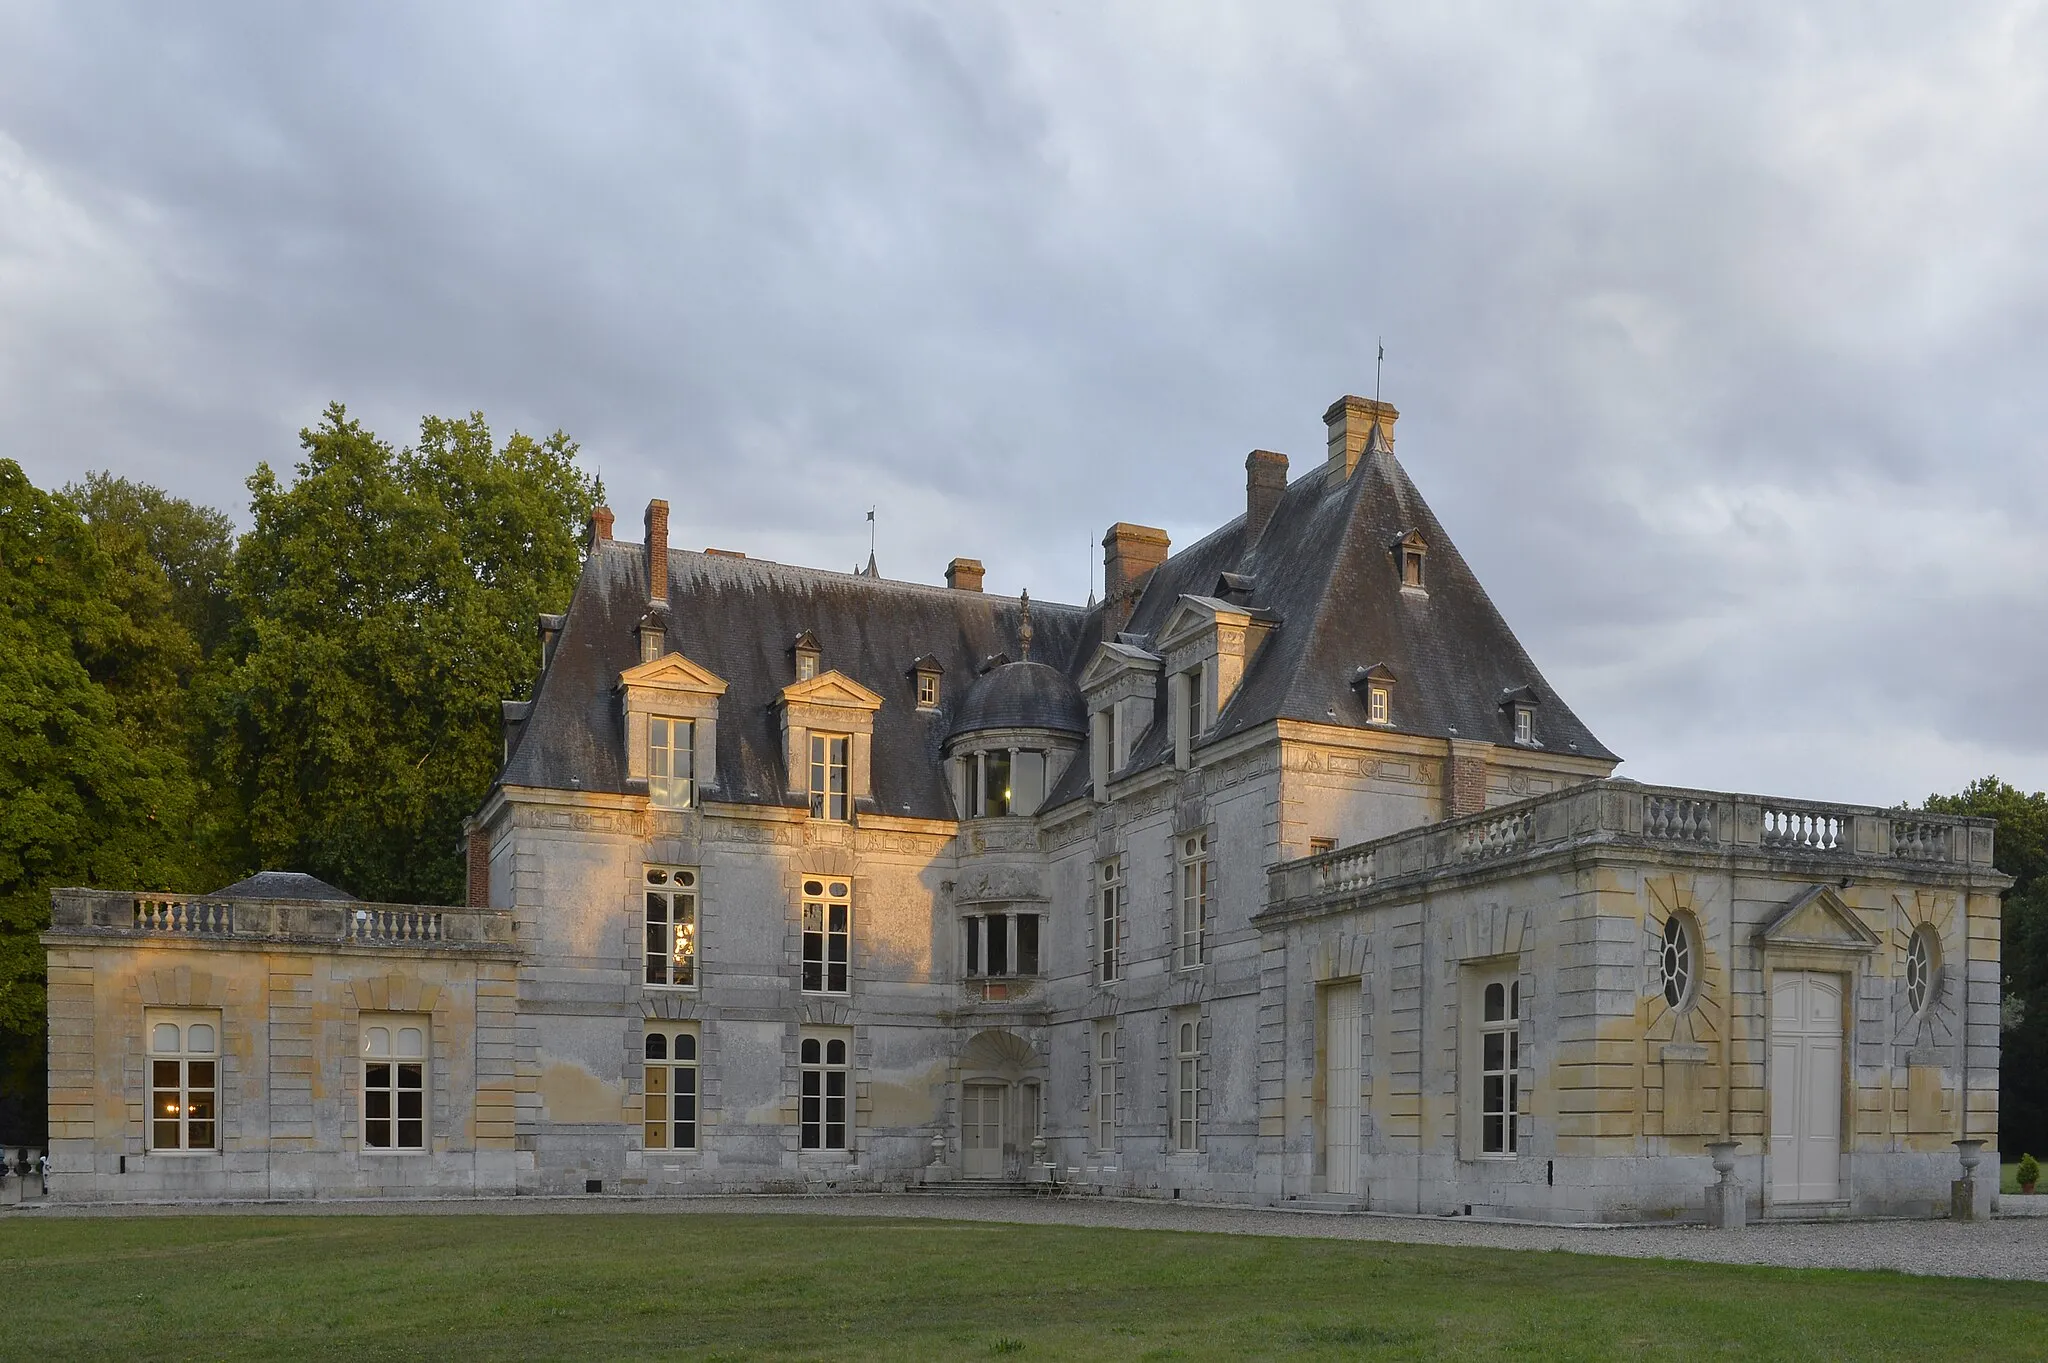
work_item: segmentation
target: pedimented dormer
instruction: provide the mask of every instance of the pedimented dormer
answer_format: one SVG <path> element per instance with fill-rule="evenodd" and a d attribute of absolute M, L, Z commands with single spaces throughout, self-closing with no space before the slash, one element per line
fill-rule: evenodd
<path fill-rule="evenodd" d="M 680 654 L 669 653 L 622 671 L 616 687 L 622 705 L 628 793 L 647 793 L 652 804 L 668 808 L 692 808 L 704 793 L 717 791 L 716 736 L 719 702 L 729 687 L 725 680 Z"/>
<path fill-rule="evenodd" d="M 1125 766 L 1138 739 L 1150 726 L 1163 664 L 1161 657 L 1133 644 L 1118 641 L 1101 644 L 1081 675 L 1080 685 L 1089 717 L 1091 775 L 1095 800 L 1105 800 L 1111 775 Z"/>
<path fill-rule="evenodd" d="M 782 733 L 788 794 L 806 800 L 815 818 L 846 820 L 863 801 L 872 806 L 872 748 L 875 716 L 883 697 L 834 669 L 784 687 L 774 702 Z"/>
<path fill-rule="evenodd" d="M 1237 690 L 1253 655 L 1277 621 L 1268 611 L 1217 598 L 1189 594 L 1180 597 L 1159 636 L 1168 688 L 1168 712 L 1172 719 L 1175 765 L 1189 766 L 1194 743 L 1212 727 Z"/>

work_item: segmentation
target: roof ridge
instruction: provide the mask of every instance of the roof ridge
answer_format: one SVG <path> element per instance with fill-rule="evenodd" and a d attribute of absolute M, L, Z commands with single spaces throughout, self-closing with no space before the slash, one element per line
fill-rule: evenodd
<path fill-rule="evenodd" d="M 845 583 L 858 583 L 870 588 L 884 588 L 961 599 L 980 597 L 991 602 L 1020 603 L 1023 597 L 999 593 L 965 592 L 947 586 L 880 577 L 871 578 L 864 573 L 848 572 L 750 556 L 689 550 L 671 545 L 668 551 L 672 565 L 678 557 L 718 566 L 723 571 L 743 572 L 763 569 L 803 578 L 822 578 Z M 1032 597 L 1032 606 L 1083 615 L 1086 607 Z M 636 557 L 645 553 L 644 543 L 613 539 L 604 542 L 608 548 L 619 551 L 631 551 Z"/>

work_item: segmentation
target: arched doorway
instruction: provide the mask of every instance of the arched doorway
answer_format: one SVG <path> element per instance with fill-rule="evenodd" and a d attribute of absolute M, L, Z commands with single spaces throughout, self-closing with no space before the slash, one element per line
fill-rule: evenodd
<path fill-rule="evenodd" d="M 961 1090 L 959 1110 L 962 1176 L 969 1179 L 998 1180 L 1018 1176 L 1029 1157 L 1031 1141 L 1041 1133 L 1043 1083 L 1039 1056 L 1027 1041 L 1013 1033 L 992 1028 L 975 1035 L 961 1052 L 958 1068 Z"/>

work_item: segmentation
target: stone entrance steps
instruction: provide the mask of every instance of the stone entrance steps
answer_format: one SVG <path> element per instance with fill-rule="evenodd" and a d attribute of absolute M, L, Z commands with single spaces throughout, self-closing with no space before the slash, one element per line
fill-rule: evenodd
<path fill-rule="evenodd" d="M 1003 1180 L 972 1180 L 958 1179 L 908 1185 L 907 1191 L 943 1197 L 1040 1197 L 1051 1191 L 1050 1185 Z"/>

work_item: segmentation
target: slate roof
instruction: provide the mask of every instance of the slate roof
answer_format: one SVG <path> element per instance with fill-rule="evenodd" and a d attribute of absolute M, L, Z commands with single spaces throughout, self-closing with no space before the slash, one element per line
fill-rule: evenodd
<path fill-rule="evenodd" d="M 996 666 L 976 680 L 967 692 L 950 734 L 957 735 L 995 728 L 1033 728 L 1081 735 L 1087 730 L 1082 698 L 1073 680 L 1059 670 L 1039 661 L 1019 661 Z"/>
<path fill-rule="evenodd" d="M 1288 483 L 1257 542 L 1247 546 L 1242 515 L 1170 557 L 1151 573 L 1121 635 L 1150 648 L 1182 596 L 1217 597 L 1275 620 L 1205 744 L 1281 719 L 1366 728 L 1365 697 L 1351 685 L 1361 668 L 1380 664 L 1393 674 L 1390 730 L 1434 738 L 1462 737 L 1508 744 L 1513 738 L 1512 694 L 1535 694 L 1534 737 L 1545 750 L 1613 762 L 1618 760 L 1552 691 L 1393 455 L 1375 440 L 1350 478 L 1326 462 Z M 808 630 L 820 641 L 822 669 L 838 670 L 885 698 L 875 718 L 871 809 L 920 817 L 955 818 L 939 759 L 944 739 L 955 731 L 1059 714 L 1086 733 L 1055 680 L 1076 680 L 1101 641 L 1106 605 L 1084 608 L 1032 601 L 1031 661 L 981 669 L 994 656 L 1022 657 L 1016 599 L 672 549 L 668 646 L 725 679 L 731 688 L 720 703 L 718 799 L 774 805 L 788 800 L 774 698 L 795 676 L 788 642 Z M 641 546 L 607 540 L 588 556 L 549 665 L 530 703 L 508 706 L 505 784 L 614 792 L 624 790 L 621 717 L 614 690 L 620 672 L 638 662 L 635 627 L 647 609 Z M 1151 725 L 1135 745 L 1126 775 L 1169 760 L 1170 731 L 1162 685 Z M 938 712 L 917 710 L 912 663 L 926 655 L 942 663 L 945 679 Z M 1427 544 L 1424 591 L 1401 588 L 1398 542 L 1414 530 Z M 1072 762 L 1043 808 L 1050 809 L 1086 793 L 1086 756 Z"/>
<path fill-rule="evenodd" d="M 292 900 L 355 901 L 356 897 L 309 874 L 300 872 L 264 871 L 217 890 L 207 897 L 242 900 Z"/>

